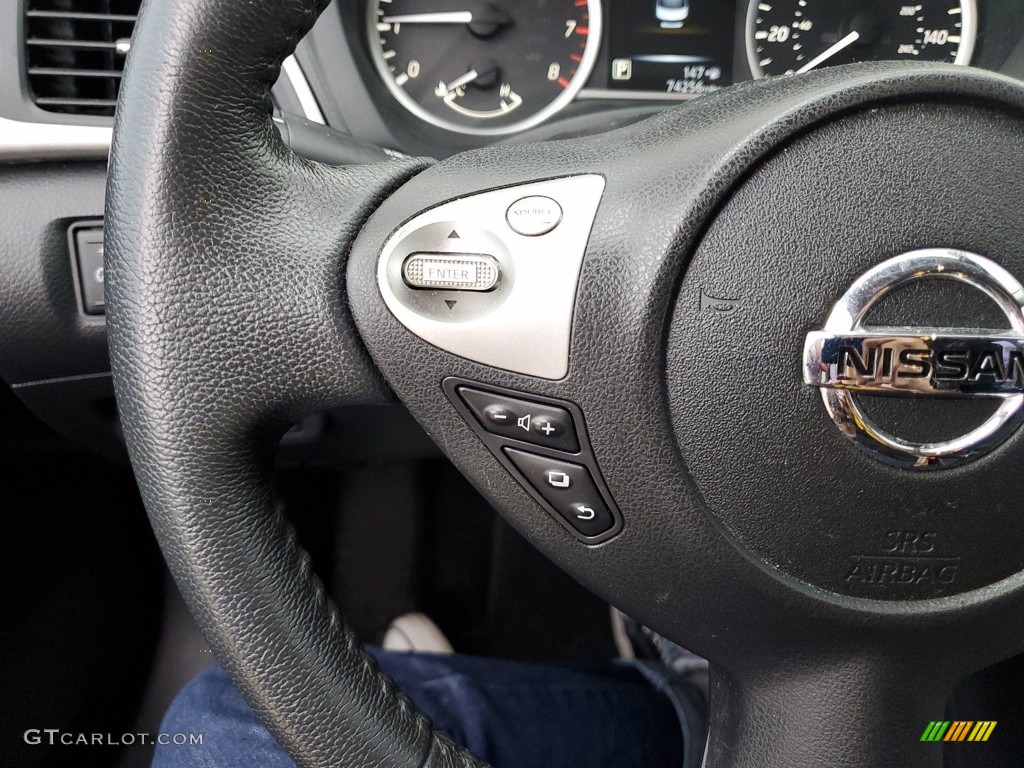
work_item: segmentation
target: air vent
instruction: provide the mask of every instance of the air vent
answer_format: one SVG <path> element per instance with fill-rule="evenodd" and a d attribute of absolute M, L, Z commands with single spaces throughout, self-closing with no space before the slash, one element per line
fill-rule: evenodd
<path fill-rule="evenodd" d="M 125 60 L 141 0 L 26 0 L 25 37 L 25 59 L 31 96 L 36 105 L 47 111 L 89 115 L 113 115 Z"/>

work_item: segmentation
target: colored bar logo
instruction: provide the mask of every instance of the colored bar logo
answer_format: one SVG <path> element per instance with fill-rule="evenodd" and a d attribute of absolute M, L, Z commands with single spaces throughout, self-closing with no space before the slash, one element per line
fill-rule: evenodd
<path fill-rule="evenodd" d="M 919 741 L 926 742 L 983 742 L 988 741 L 998 721 L 930 721 Z"/>

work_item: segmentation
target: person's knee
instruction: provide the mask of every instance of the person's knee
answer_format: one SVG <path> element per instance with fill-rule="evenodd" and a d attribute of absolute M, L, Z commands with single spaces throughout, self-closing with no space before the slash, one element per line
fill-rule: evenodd
<path fill-rule="evenodd" d="M 215 766 L 258 765 L 262 768 L 295 768 L 294 764 L 264 728 L 233 685 L 226 672 L 219 665 L 213 665 L 202 672 L 182 689 L 169 708 L 161 726 L 161 734 L 170 737 L 162 741 L 158 738 L 152 768 L 211 768 Z M 174 737 L 181 733 L 185 738 Z"/>
<path fill-rule="evenodd" d="M 204 670 L 181 689 L 166 712 L 161 727 L 162 731 L 187 729 L 207 720 L 209 715 L 216 715 L 220 709 L 218 705 L 223 703 L 224 699 L 237 695 L 227 674 L 220 665 L 214 664 Z"/>

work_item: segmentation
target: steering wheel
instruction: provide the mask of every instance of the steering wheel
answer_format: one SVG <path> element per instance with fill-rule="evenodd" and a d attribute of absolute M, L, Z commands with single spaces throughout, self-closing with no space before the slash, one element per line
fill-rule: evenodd
<path fill-rule="evenodd" d="M 653 629 L 712 660 L 707 767 L 940 766 L 942 746 L 920 738 L 958 679 L 1024 649 L 1024 534 L 1021 411 L 1024 244 L 1024 90 L 1016 81 L 965 68 L 878 63 L 739 85 L 627 128 L 589 138 L 481 149 L 440 162 L 407 158 L 365 166 L 331 167 L 299 158 L 284 146 L 270 119 L 269 92 L 281 65 L 325 5 L 324 0 L 148 0 L 139 21 L 117 116 L 106 211 L 108 320 L 114 381 L 133 466 L 163 552 L 190 609 L 247 701 L 300 766 L 429 766 L 478 764 L 433 728 L 376 668 L 325 593 L 286 520 L 271 477 L 278 437 L 302 416 L 331 406 L 401 400 L 461 471 L 524 536 L 585 586 Z"/>

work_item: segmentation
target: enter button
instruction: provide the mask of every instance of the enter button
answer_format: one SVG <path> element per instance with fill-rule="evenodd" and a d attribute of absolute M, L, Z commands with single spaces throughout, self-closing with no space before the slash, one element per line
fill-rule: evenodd
<path fill-rule="evenodd" d="M 417 289 L 475 291 L 483 292 L 490 291 L 497 285 L 500 273 L 497 261 L 489 255 L 449 253 L 414 253 L 403 264 L 403 276 L 407 285 Z"/>
<path fill-rule="evenodd" d="M 555 229 L 561 221 L 563 213 L 560 205 L 553 199 L 543 196 L 528 196 L 517 201 L 508 208 L 506 215 L 508 224 L 513 231 L 521 235 L 530 237 L 544 235 Z"/>

